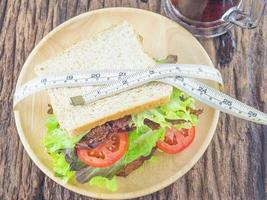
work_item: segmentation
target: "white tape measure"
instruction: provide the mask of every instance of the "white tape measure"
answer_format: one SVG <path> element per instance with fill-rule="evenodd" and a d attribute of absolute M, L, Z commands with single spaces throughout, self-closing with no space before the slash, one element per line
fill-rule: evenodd
<path fill-rule="evenodd" d="M 182 90 L 196 99 L 212 107 L 221 111 L 235 116 L 244 119 L 258 123 L 267 125 L 267 115 L 264 113 L 242 103 L 196 80 L 197 79 L 205 79 L 215 81 L 222 84 L 222 80 L 220 72 L 214 68 L 202 65 L 178 64 L 162 64 L 149 69 L 143 70 L 129 70 L 107 71 L 98 71 L 80 74 L 71 74 L 63 76 L 54 76 L 37 78 L 28 82 L 16 90 L 14 97 L 14 107 L 22 100 L 33 93 L 50 88 L 69 87 L 92 85 L 102 85 L 88 94 L 80 96 L 71 97 L 72 105 L 82 105 L 137 87 L 152 81 L 159 81 L 169 84 Z"/>

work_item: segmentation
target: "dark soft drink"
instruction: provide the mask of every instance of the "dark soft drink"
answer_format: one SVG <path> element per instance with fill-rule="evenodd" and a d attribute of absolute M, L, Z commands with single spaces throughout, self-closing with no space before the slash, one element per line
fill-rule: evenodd
<path fill-rule="evenodd" d="M 221 18 L 224 14 L 226 12 L 231 8 L 238 5 L 240 2 L 240 0 L 171 0 L 172 5 L 185 17 L 191 20 L 193 20 L 203 22 L 210 22 L 215 21 L 221 19 Z"/>

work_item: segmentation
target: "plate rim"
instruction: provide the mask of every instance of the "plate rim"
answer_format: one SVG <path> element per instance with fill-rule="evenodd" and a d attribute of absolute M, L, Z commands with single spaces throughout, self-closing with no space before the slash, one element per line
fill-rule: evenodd
<path fill-rule="evenodd" d="M 13 109 L 15 123 L 18 135 L 23 146 L 28 155 L 37 167 L 47 176 L 61 186 L 76 193 L 89 197 L 107 199 L 128 199 L 135 198 L 151 194 L 165 188 L 173 183 L 186 174 L 199 160 L 203 155 L 207 149 L 215 133 L 216 128 L 219 120 L 220 111 L 214 108 L 214 116 L 211 122 L 210 132 L 213 134 L 208 134 L 206 139 L 200 147 L 196 154 L 192 158 L 189 163 L 182 167 L 181 170 L 168 179 L 167 179 L 148 188 L 132 192 L 122 193 L 114 193 L 104 194 L 92 192 L 85 190 L 73 185 L 64 183 L 64 182 L 53 174 L 38 158 L 34 152 L 30 147 L 24 134 L 20 121 L 20 117 L 19 110 Z M 15 89 L 15 92 L 22 83 L 22 75 L 26 72 L 26 67 L 29 63 L 46 41 L 56 33 L 66 26 L 77 21 L 82 18 L 87 17 L 104 12 L 112 11 L 123 12 L 127 11 L 132 12 L 141 12 L 145 13 L 149 15 L 154 15 L 155 17 L 162 18 L 167 21 L 182 29 L 192 36 L 192 40 L 196 43 L 203 52 L 208 61 L 210 66 L 214 68 L 214 66 L 209 56 L 204 48 L 200 43 L 190 32 L 180 25 L 163 15 L 150 11 L 138 8 L 124 7 L 114 7 L 110 8 L 103 8 L 85 12 L 70 19 L 60 24 L 53 29 L 41 39 L 38 43 L 32 50 L 26 59 L 22 67 L 18 77 Z"/>

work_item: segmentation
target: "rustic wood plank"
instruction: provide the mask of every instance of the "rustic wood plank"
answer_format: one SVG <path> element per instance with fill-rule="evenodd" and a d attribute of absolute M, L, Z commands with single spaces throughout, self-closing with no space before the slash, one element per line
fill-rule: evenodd
<path fill-rule="evenodd" d="M 0 199 L 39 199 L 90 199 L 71 192 L 58 185 L 43 174 L 31 161 L 20 142 L 16 132 L 12 108 L 12 96 L 18 75 L 25 60 L 35 45 L 53 28 L 72 17 L 87 11 L 107 7 L 123 6 L 136 7 L 162 13 L 162 1 L 152 0 L 145 1 L 137 0 L 118 0 L 114 1 L 108 0 L 23 0 L 0 0 L 0 7 L 0 143 Z M 205 154 L 190 172 L 172 185 L 163 190 L 139 199 L 147 200 L 154 199 L 265 199 L 267 194 L 267 127 L 253 124 L 235 118 L 228 115 L 222 114 L 213 140 Z M 225 81 L 225 92 L 267 113 L 267 16 L 265 13 L 264 20 L 256 30 L 246 31 L 235 28 L 228 33 L 215 39 L 204 39 L 200 40 L 216 65 L 222 73 Z"/>

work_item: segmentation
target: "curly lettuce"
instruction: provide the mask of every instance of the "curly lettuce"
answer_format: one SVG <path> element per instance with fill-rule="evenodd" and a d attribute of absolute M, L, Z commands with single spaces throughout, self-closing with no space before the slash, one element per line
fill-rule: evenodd
<path fill-rule="evenodd" d="M 75 171 L 70 170 L 70 164 L 66 162 L 65 157 L 66 156 L 62 153 L 51 153 L 50 155 L 54 162 L 54 166 L 53 168 L 55 176 L 60 177 L 66 182 L 67 182 L 75 175 Z"/>
<path fill-rule="evenodd" d="M 190 109 L 195 109 L 195 100 L 191 97 L 187 95 L 179 89 L 173 88 L 173 91 L 169 102 L 164 105 L 160 106 L 156 108 L 147 110 L 141 113 L 132 116 L 133 123 L 135 124 L 137 128 L 144 127 L 144 119 L 148 119 L 159 124 L 161 128 L 164 128 L 172 126 L 170 120 L 183 120 L 184 123 L 181 123 L 177 125 L 176 124 L 177 128 L 189 128 L 193 125 L 196 125 L 198 119 L 197 116 L 190 113 Z"/>
<path fill-rule="evenodd" d="M 147 131 L 145 132 L 142 131 L 146 128 L 139 129 L 138 128 L 130 133 L 128 138 L 129 144 L 128 149 L 126 153 L 123 158 L 125 165 L 126 165 L 137 159 L 142 156 L 145 157 L 149 156 L 151 153 L 152 149 L 156 146 L 156 142 L 164 135 L 165 129 L 161 128 L 153 131 L 147 127 Z"/>
<path fill-rule="evenodd" d="M 96 176 L 92 178 L 89 183 L 92 186 L 96 186 L 101 188 L 108 189 L 110 191 L 115 192 L 117 190 L 116 177 L 114 176 L 113 178 L 109 179 L 102 176 Z"/>
<path fill-rule="evenodd" d="M 54 169 L 55 176 L 62 177 L 65 182 L 66 180 L 66 182 L 71 178 L 72 178 L 75 173 L 75 172 L 70 170 L 70 164 L 66 162 L 65 157 L 65 155 L 63 151 L 66 149 L 72 149 L 78 141 L 80 141 L 84 134 L 78 135 L 80 136 L 70 137 L 67 133 L 67 132 L 60 128 L 59 129 L 59 124 L 57 119 L 55 115 L 50 115 L 47 119 L 45 123 L 46 129 L 47 127 L 47 131 L 45 135 L 42 140 L 42 143 L 46 150 L 50 155 L 53 160 L 54 166 L 53 171 Z"/>
<path fill-rule="evenodd" d="M 59 124 L 57 120 L 55 115 L 51 115 L 46 121 L 45 124 L 47 131 L 42 141 L 42 142 L 48 153 L 54 153 L 60 150 L 62 150 L 70 148 L 72 149 L 78 141 L 82 140 L 80 139 L 86 134 L 80 134 L 82 135 L 70 137 L 64 129 L 59 128 Z"/>

